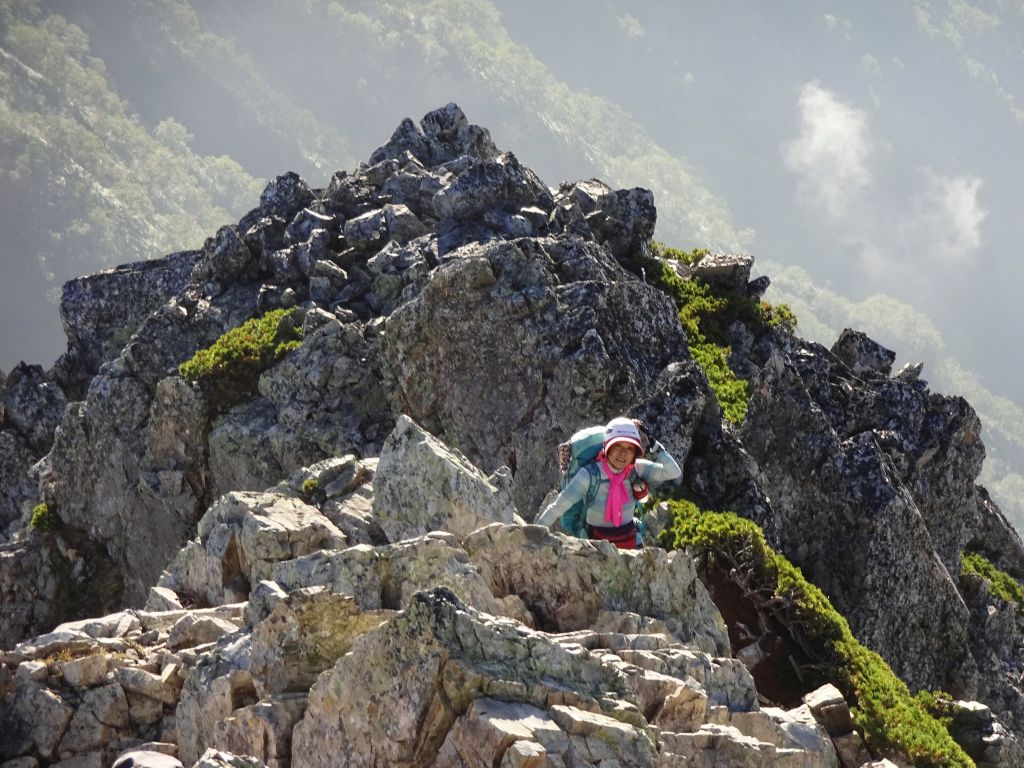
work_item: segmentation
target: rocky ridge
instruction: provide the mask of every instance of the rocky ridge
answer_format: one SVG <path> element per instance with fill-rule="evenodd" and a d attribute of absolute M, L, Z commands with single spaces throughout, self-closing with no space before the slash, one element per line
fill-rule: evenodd
<path fill-rule="evenodd" d="M 203 249 L 72 281 L 61 304 L 70 349 L 51 372 L 22 364 L 0 386 L 0 590 L 5 620 L 0 632 L 5 767 L 103 765 L 134 749 L 133 764 L 287 764 L 616 762 L 625 764 L 832 766 L 870 763 L 837 690 L 805 691 L 805 703 L 788 711 L 758 700 L 756 663 L 748 670 L 686 552 L 621 552 L 526 525 L 557 478 L 551 448 L 580 426 L 625 413 L 646 419 L 684 467 L 683 492 L 707 509 L 730 509 L 760 524 L 769 540 L 825 591 L 861 641 L 879 652 L 912 688 L 944 688 L 963 700 L 958 730 L 979 764 L 1017 765 L 1024 728 L 1022 639 L 1015 608 L 959 565 L 962 551 L 979 551 L 1012 577 L 1024 578 L 1024 545 L 976 481 L 984 454 L 977 418 L 965 400 L 930 392 L 917 367 L 891 372 L 893 353 L 850 330 L 829 351 L 778 329 L 731 324 L 731 366 L 751 383 L 747 417 L 739 428 L 725 422 L 707 379 L 690 355 L 674 303 L 635 269 L 655 230 L 654 200 L 647 190 L 613 190 L 595 179 L 549 188 L 450 104 L 415 124 L 407 119 L 367 163 L 315 190 L 291 173 L 270 183 L 253 212 L 209 239 Z M 292 308 L 303 344 L 261 373 L 254 390 L 225 405 L 177 373 L 179 364 L 252 316 Z M 713 254 L 676 270 L 725 294 L 760 297 L 767 279 L 750 280 L 751 257 Z"/>

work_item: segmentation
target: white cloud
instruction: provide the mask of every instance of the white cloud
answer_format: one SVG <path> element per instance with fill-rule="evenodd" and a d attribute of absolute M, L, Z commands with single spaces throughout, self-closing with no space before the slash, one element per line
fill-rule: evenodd
<path fill-rule="evenodd" d="M 638 19 L 630 14 L 625 14 L 617 18 L 617 22 L 624 33 L 632 40 L 638 40 L 646 37 L 646 31 Z"/>
<path fill-rule="evenodd" d="M 786 167 L 800 176 L 800 195 L 807 201 L 824 207 L 833 218 L 843 218 L 851 205 L 873 183 L 868 161 L 873 151 L 866 114 L 861 110 L 843 101 L 816 81 L 803 86 L 798 102 L 800 131 L 794 140 L 783 147 L 783 157 Z"/>
<path fill-rule="evenodd" d="M 882 68 L 878 59 L 869 53 L 862 55 L 860 62 L 862 69 L 869 78 L 878 79 L 882 78 Z"/>
<path fill-rule="evenodd" d="M 836 31 L 837 29 L 841 31 L 846 39 L 851 39 L 851 35 L 853 27 L 849 19 L 838 17 L 832 14 L 825 14 L 824 19 L 826 29 L 830 32 Z"/>
<path fill-rule="evenodd" d="M 913 12 L 919 28 L 927 34 L 933 37 L 945 38 L 958 49 L 962 49 L 967 42 L 1002 24 L 1001 18 L 997 15 L 984 10 L 964 0 L 948 0 L 944 16 L 942 11 L 938 12 L 941 18 L 934 17 L 929 10 L 926 3 L 919 2 L 914 5 Z"/>
<path fill-rule="evenodd" d="M 982 180 L 978 177 L 942 175 L 926 169 L 924 191 L 914 200 L 912 216 L 909 221 L 909 236 L 917 241 L 928 250 L 920 256 L 930 260 L 935 259 L 950 265 L 974 265 L 982 242 L 981 227 L 988 214 L 979 201 Z"/>

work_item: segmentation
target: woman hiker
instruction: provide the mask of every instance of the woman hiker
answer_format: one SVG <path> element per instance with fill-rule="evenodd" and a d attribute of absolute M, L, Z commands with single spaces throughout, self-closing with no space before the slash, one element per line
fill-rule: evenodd
<path fill-rule="evenodd" d="M 647 496 L 647 484 L 655 484 L 678 479 L 682 473 L 678 464 L 662 445 L 655 441 L 645 455 L 640 429 L 632 419 L 621 417 L 610 420 L 604 429 L 602 446 L 595 462 L 596 470 L 582 465 L 550 505 L 534 521 L 549 527 L 574 505 L 590 497 L 590 502 L 585 511 L 586 534 L 589 538 L 609 541 L 622 549 L 636 549 L 637 539 L 634 517 L 639 510 L 638 500 Z M 596 492 L 590 485 L 597 481 Z"/>

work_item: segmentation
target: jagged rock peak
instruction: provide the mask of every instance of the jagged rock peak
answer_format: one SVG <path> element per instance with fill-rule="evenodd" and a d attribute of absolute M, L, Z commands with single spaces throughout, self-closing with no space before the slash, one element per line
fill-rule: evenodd
<path fill-rule="evenodd" d="M 559 477 L 552 449 L 580 427 L 625 414 L 645 419 L 684 468 L 681 491 L 704 509 L 731 510 L 760 524 L 768 540 L 825 591 L 861 641 L 878 651 L 914 689 L 942 687 L 991 707 L 960 706 L 961 730 L 983 764 L 1018 765 L 1024 724 L 1022 637 L 1015 608 L 960 564 L 962 552 L 982 552 L 1007 573 L 1024 578 L 1024 546 L 977 481 L 984 453 L 977 416 L 964 400 L 932 393 L 913 367 L 892 375 L 893 353 L 852 329 L 828 349 L 741 313 L 715 329 L 750 397 L 742 424 L 727 423 L 705 371 L 692 358 L 675 301 L 645 279 L 657 211 L 648 189 L 615 190 L 595 178 L 551 188 L 451 104 L 399 129 L 364 165 L 334 174 L 322 190 L 287 172 L 270 182 L 252 212 L 212 234 L 200 250 L 79 279 L 68 286 L 62 308 L 70 349 L 51 373 L 23 366 L 2 377 L 0 437 L 0 598 L 4 606 L 0 663 L 0 761 L 107 765 L 122 749 L 171 754 L 186 765 L 227 765 L 243 753 L 266 765 L 381 762 L 806 765 L 860 764 L 868 758 L 840 700 L 827 690 L 788 711 L 760 705 L 756 688 L 769 665 L 793 665 L 768 651 L 778 638 L 726 626 L 687 552 L 651 548 L 630 553 L 527 525 Z M 709 253 L 694 266 L 663 265 L 749 310 L 768 282 L 750 279 L 751 256 Z M 202 349 L 221 355 L 242 337 L 263 339 L 245 366 L 180 367 Z M 367 700 L 381 703 L 370 723 Z"/>

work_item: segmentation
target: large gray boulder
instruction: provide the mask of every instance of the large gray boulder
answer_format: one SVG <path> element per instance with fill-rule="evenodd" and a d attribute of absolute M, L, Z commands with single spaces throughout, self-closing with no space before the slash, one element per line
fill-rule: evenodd
<path fill-rule="evenodd" d="M 297 765 L 370 765 L 382 763 L 522 765 L 549 762 L 598 765 L 607 760 L 624 766 L 720 765 L 716 757 L 730 759 L 729 765 L 786 765 L 824 768 L 837 765 L 830 743 L 819 735 L 816 752 L 800 746 L 778 726 L 770 742 L 752 734 L 767 734 L 771 718 L 759 716 L 748 684 L 746 697 L 708 707 L 709 693 L 687 670 L 702 676 L 700 659 L 683 653 L 663 636 L 583 633 L 558 638 L 531 631 L 507 619 L 497 619 L 469 608 L 444 589 L 418 594 L 405 611 L 355 641 L 351 650 L 311 688 L 306 716 L 293 730 L 292 762 Z M 726 730 L 704 719 L 712 711 L 751 715 Z M 652 728 L 647 716 L 663 712 L 662 728 Z M 696 733 L 669 730 L 674 724 L 693 729 Z M 709 750 L 713 743 L 720 745 L 717 757 Z M 656 663 L 663 673 L 646 668 Z M 707 675 L 712 690 L 714 675 Z"/>
<path fill-rule="evenodd" d="M 205 405 L 200 396 L 178 379 L 169 379 L 151 391 L 137 377 L 124 373 L 116 376 L 100 375 L 93 380 L 87 400 L 69 407 L 52 450 L 39 466 L 41 496 L 66 527 L 86 532 L 89 539 L 103 546 L 111 567 L 123 573 L 124 601 L 140 606 L 147 590 L 184 541 L 191 537 L 204 500 L 203 441 L 207 419 Z M 95 588 L 83 582 L 86 592 Z"/>
<path fill-rule="evenodd" d="M 57 367 L 72 375 L 76 384 L 95 374 L 103 364 L 117 357 L 131 336 L 149 315 L 186 287 L 194 267 L 201 256 L 200 251 L 187 251 L 169 255 L 160 259 L 119 266 L 115 268 L 69 281 L 63 286 L 60 307 L 60 311 L 68 341 L 68 353 Z"/>
<path fill-rule="evenodd" d="M 486 472 L 507 464 L 513 470 L 516 507 L 530 520 L 558 475 L 552 448 L 585 424 L 605 421 L 655 394 L 652 385 L 667 363 L 689 357 L 673 304 L 668 298 L 624 271 L 600 245 L 579 239 L 523 240 L 462 246 L 434 272 L 420 294 L 403 304 L 387 319 L 382 349 L 393 406 L 460 450 Z"/>
<path fill-rule="evenodd" d="M 447 531 L 463 539 L 475 530 L 491 523 L 521 521 L 516 512 L 505 477 L 487 478 L 460 453 L 446 446 L 421 428 L 407 416 L 402 416 L 385 442 L 379 461 L 373 510 L 388 538 L 393 541 L 422 535 L 432 531 Z"/>
<path fill-rule="evenodd" d="M 218 605 L 247 600 L 251 584 L 270 577 L 274 563 L 307 555 L 322 549 L 336 549 L 346 546 L 345 536 L 318 509 L 290 495 L 274 493 L 233 492 L 224 496 L 211 506 L 198 523 L 197 537 L 183 547 L 160 579 L 159 585 L 206 605 Z"/>

